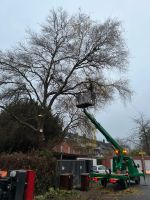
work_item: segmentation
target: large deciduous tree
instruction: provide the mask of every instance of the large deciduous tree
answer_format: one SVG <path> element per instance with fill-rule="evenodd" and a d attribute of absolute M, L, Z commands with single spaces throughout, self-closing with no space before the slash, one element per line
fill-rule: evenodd
<path fill-rule="evenodd" d="M 39 114 L 43 116 L 43 118 L 41 126 L 43 127 L 46 116 L 45 114 L 45 110 L 49 110 L 54 114 L 58 114 L 63 119 L 64 125 L 64 129 L 71 129 L 82 124 L 81 121 L 83 118 L 81 111 L 75 107 L 75 96 L 88 88 L 91 83 L 95 93 L 96 105 L 101 107 L 112 100 L 117 92 L 123 97 L 127 97 L 130 93 L 128 86 L 128 81 L 120 76 L 119 79 L 114 79 L 108 75 L 113 71 L 118 71 L 124 73 L 127 68 L 127 58 L 128 52 L 124 41 L 122 35 L 121 25 L 119 21 L 111 19 L 106 20 L 104 23 L 95 22 L 88 16 L 82 13 L 78 13 L 77 15 L 69 16 L 66 12 L 61 9 L 51 11 L 47 19 L 46 23 L 41 26 L 41 33 L 28 32 L 28 38 L 25 42 L 20 44 L 14 49 L 0 53 L 0 104 L 1 108 L 5 109 L 6 104 L 20 99 L 27 98 L 36 101 L 43 109 Z M 38 131 L 38 127 L 34 127 L 26 123 L 26 126 Z"/>

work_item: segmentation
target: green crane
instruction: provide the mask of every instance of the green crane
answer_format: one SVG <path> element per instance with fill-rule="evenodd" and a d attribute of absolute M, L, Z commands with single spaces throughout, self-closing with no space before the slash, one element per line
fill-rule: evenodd
<path fill-rule="evenodd" d="M 107 140 L 109 142 L 112 144 L 115 150 L 116 154 L 113 158 L 113 163 L 112 161 L 113 166 L 112 170 L 109 170 L 110 173 L 102 174 L 98 174 L 94 172 L 90 173 L 90 175 L 91 177 L 100 179 L 103 186 L 106 186 L 108 182 L 117 183 L 118 183 L 124 187 L 122 188 L 126 188 L 131 179 L 132 180 L 137 184 L 141 183 L 140 182 L 140 176 L 144 176 L 144 173 L 139 173 L 138 166 L 139 168 L 139 166 L 135 164 L 134 160 L 130 157 L 126 155 L 127 151 L 121 147 L 113 137 L 105 130 L 101 124 L 97 122 L 95 118 L 88 112 L 87 112 L 86 108 L 94 105 L 94 103 L 93 94 L 90 89 L 90 92 L 82 94 L 82 93 L 78 96 L 77 97 L 77 102 L 78 102 L 76 106 L 79 108 L 83 109 L 84 114 L 86 115 L 89 120 L 93 123 L 96 128 L 97 129 L 102 133 Z"/>
<path fill-rule="evenodd" d="M 136 185 L 140 183 L 140 176 L 144 176 L 144 174 L 143 173 L 139 173 L 138 168 L 139 166 L 135 164 L 134 160 L 130 157 L 126 155 L 126 150 L 121 147 L 117 142 L 116 140 L 112 138 L 110 134 L 105 130 L 101 124 L 97 122 L 95 118 L 89 113 L 87 111 L 84 106 L 83 109 L 83 111 L 89 120 L 95 125 L 96 129 L 97 129 L 104 135 L 107 140 L 107 141 L 111 143 L 115 149 L 116 153 L 116 156 L 113 157 L 113 168 L 111 172 L 110 173 L 102 174 L 91 173 L 91 177 L 99 177 L 103 186 L 106 186 L 108 182 L 117 183 L 119 183 L 123 188 L 127 188 L 128 184 L 130 181 L 131 180 L 135 181 Z"/>

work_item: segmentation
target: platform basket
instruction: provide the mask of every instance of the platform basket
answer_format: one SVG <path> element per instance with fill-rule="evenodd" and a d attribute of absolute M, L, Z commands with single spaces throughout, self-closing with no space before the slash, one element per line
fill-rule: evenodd
<path fill-rule="evenodd" d="M 95 102 L 93 97 L 92 97 L 91 93 L 86 92 L 86 93 L 79 94 L 77 97 L 77 102 L 76 106 L 79 108 L 86 108 L 90 106 L 94 106 Z"/>

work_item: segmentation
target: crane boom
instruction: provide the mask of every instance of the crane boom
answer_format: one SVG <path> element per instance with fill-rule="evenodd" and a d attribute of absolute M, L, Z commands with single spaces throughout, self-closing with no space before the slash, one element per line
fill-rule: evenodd
<path fill-rule="evenodd" d="M 103 128 L 101 124 L 97 122 L 95 118 L 90 114 L 89 114 L 85 108 L 84 107 L 83 111 L 88 118 L 95 126 L 105 137 L 109 143 L 110 142 L 118 151 L 119 149 L 119 153 L 122 154 L 123 154 L 123 148 L 111 137 L 107 131 Z"/>

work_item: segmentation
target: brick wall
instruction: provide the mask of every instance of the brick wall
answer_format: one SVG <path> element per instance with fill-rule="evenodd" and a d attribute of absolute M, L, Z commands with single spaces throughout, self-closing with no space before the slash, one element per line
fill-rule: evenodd
<path fill-rule="evenodd" d="M 55 146 L 53 149 L 55 152 L 60 152 L 70 154 L 74 154 L 75 153 L 73 148 L 72 145 L 65 141 Z"/>

